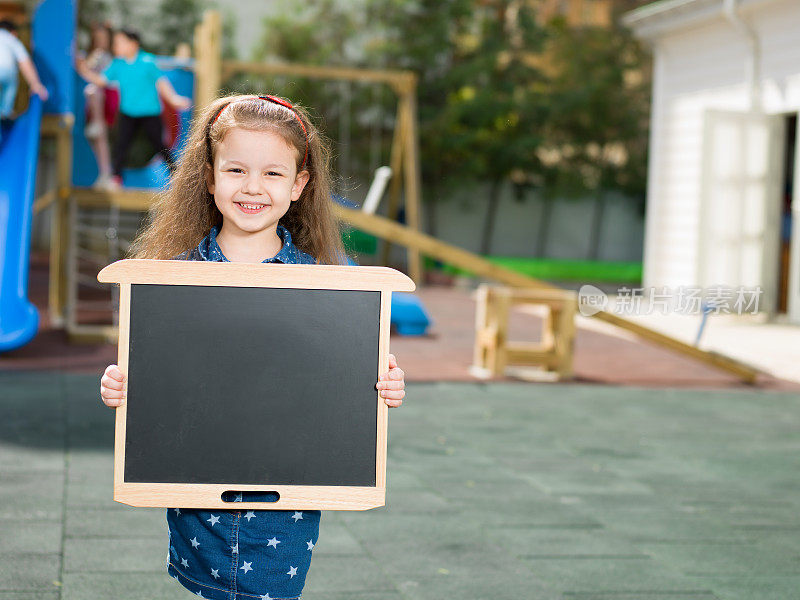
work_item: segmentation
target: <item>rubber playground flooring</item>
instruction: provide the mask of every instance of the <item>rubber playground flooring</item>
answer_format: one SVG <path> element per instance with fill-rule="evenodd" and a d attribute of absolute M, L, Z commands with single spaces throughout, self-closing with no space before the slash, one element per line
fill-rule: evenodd
<path fill-rule="evenodd" d="M 390 412 L 387 507 L 364 512 L 325 512 L 304 597 L 310 600 L 492 599 L 583 600 L 786 600 L 800 597 L 800 398 L 793 392 L 750 389 L 710 390 L 548 384 L 410 383 L 405 405 Z M 98 401 L 98 376 L 51 371 L 1 371 L 0 386 L 0 600 L 180 599 L 191 595 L 165 573 L 167 535 L 163 509 L 132 508 L 112 502 L 113 412 Z"/>

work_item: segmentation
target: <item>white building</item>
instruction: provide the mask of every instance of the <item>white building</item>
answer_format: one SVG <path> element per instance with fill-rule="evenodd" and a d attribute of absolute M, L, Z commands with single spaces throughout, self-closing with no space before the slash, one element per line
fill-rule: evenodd
<path fill-rule="evenodd" d="M 775 316 L 785 312 L 791 322 L 800 324 L 800 184 L 797 144 L 797 119 L 800 108 L 800 0 L 661 0 L 627 13 L 622 21 L 653 47 L 653 95 L 644 256 L 644 286 L 762 287 L 761 307 Z"/>

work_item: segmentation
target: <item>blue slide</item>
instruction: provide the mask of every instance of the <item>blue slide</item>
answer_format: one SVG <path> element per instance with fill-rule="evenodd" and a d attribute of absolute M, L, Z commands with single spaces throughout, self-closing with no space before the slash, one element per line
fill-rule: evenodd
<path fill-rule="evenodd" d="M 27 297 L 27 287 L 33 205 L 41 118 L 43 106 L 38 96 L 33 96 L 27 111 L 14 121 L 4 127 L 0 141 L 0 230 L 0 353 L 23 345 L 33 338 L 38 328 L 38 312 Z"/>
<path fill-rule="evenodd" d="M 45 104 L 36 96 L 31 97 L 27 111 L 11 122 L 4 123 L 0 141 L 0 352 L 12 350 L 29 342 L 36 334 L 39 320 L 37 310 L 27 297 L 31 234 L 41 118 L 43 113 L 69 114 L 73 91 L 73 47 L 77 13 L 75 0 L 43 0 L 36 6 L 32 23 L 32 56 L 42 82 L 48 90 L 50 97 Z"/>

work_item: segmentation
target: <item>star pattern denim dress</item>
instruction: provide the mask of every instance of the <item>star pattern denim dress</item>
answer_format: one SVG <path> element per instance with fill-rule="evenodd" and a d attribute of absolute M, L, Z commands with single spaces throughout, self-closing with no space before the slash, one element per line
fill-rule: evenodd
<path fill-rule="evenodd" d="M 205 510 L 181 508 L 168 508 L 167 519 L 170 540 L 167 564 L 168 573 L 197 597 L 219 600 L 264 600 L 295 599 L 301 596 L 319 531 L 320 511 L 249 510 Z M 298 249 L 293 243 L 289 231 L 280 225 L 277 231 L 283 242 L 282 250 L 264 263 L 315 264 L 314 258 Z M 218 230 L 214 227 L 196 248 L 181 255 L 178 259 L 228 262 L 216 241 Z M 244 501 L 271 500 L 258 494 L 245 494 Z M 240 494 L 230 499 L 234 502 L 243 500 Z"/>

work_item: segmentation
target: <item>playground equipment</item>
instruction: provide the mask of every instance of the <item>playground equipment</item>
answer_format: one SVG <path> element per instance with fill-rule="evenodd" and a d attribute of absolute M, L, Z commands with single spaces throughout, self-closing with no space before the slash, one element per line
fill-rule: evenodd
<path fill-rule="evenodd" d="M 410 229 L 383 217 L 339 206 L 334 206 L 339 218 L 361 230 L 403 246 L 416 248 L 421 254 L 466 270 L 478 276 L 518 288 L 564 291 L 559 288 L 543 281 L 523 275 L 495 264 L 480 256 L 441 241 L 431 236 Z M 712 351 L 706 351 L 651 329 L 607 311 L 602 310 L 591 316 L 634 333 L 643 339 L 689 356 L 708 365 L 728 372 L 749 383 L 754 382 L 758 374 L 756 369 L 739 361 Z"/>
<path fill-rule="evenodd" d="M 133 239 L 143 223 L 143 210 L 124 210 L 117 202 L 109 202 L 105 195 L 85 186 L 89 186 L 97 176 L 95 160 L 88 143 L 83 134 L 85 113 L 81 81 L 77 79 L 76 92 L 73 102 L 76 116 L 72 143 L 73 159 L 72 180 L 76 193 L 70 195 L 68 213 L 69 231 L 66 270 L 67 293 L 65 311 L 65 327 L 72 338 L 91 336 L 99 331 L 106 332 L 107 313 L 113 313 L 118 300 L 116 286 L 109 287 L 96 281 L 96 272 L 111 262 L 124 258 Z M 157 157 L 143 167 L 123 169 L 123 184 L 127 189 L 148 190 L 151 198 L 153 192 L 165 188 L 169 180 L 169 171 L 161 158 Z M 191 97 L 194 83 L 190 63 L 165 57 L 157 57 L 160 68 L 178 94 Z M 179 153 L 188 135 L 190 116 L 188 112 L 180 114 L 166 104 L 162 118 L 174 153 Z M 96 323 L 92 314 L 97 314 L 102 323 Z"/>
<path fill-rule="evenodd" d="M 52 217 L 50 256 L 49 313 L 53 324 L 65 326 L 70 337 L 77 340 L 111 336 L 114 330 L 108 326 L 79 323 L 78 314 L 101 310 L 108 314 L 114 303 L 107 289 L 96 282 L 96 270 L 122 256 L 142 222 L 143 214 L 152 202 L 153 192 L 166 186 L 169 172 L 159 159 L 141 168 L 123 170 L 123 182 L 130 187 L 114 195 L 87 188 L 95 180 L 97 173 L 93 152 L 83 134 L 85 117 L 84 83 L 74 70 L 74 39 L 76 24 L 75 1 L 46 0 L 37 7 L 32 20 L 34 59 L 51 96 L 46 105 L 41 127 L 42 139 L 54 139 L 56 151 L 56 187 L 39 196 L 33 204 L 34 213 L 50 208 Z M 160 67 L 180 95 L 191 96 L 194 82 L 190 62 L 169 57 L 157 57 Z M 177 150 L 181 147 L 188 132 L 189 113 L 178 114 L 167 108 L 162 116 Z"/>
<path fill-rule="evenodd" d="M 431 323 L 431 320 L 420 299 L 412 293 L 402 292 L 393 292 L 391 302 L 391 323 L 399 335 L 414 336 L 420 336 L 425 334 Z"/>
<path fill-rule="evenodd" d="M 62 75 L 67 72 L 65 65 L 71 66 L 71 57 L 68 51 L 72 35 L 64 32 L 74 30 L 75 17 L 74 4 L 60 0 L 43 0 L 35 10 L 31 29 L 32 57 L 43 83 L 49 91 L 49 97 L 44 106 L 37 96 L 31 98 L 26 112 L 20 116 L 4 131 L 0 151 L 0 219 L 0 352 L 16 348 L 26 343 L 35 335 L 38 325 L 38 313 L 27 298 L 27 283 L 33 207 L 40 133 L 44 136 L 53 131 L 68 128 L 72 122 L 66 114 L 67 99 L 71 93 L 71 84 Z"/>
<path fill-rule="evenodd" d="M 374 214 L 385 192 L 386 187 L 392 176 L 392 171 L 390 167 L 386 166 L 382 166 L 377 169 L 372 183 L 368 191 L 362 207 L 363 211 L 369 214 Z"/>
<path fill-rule="evenodd" d="M 387 260 L 390 244 L 399 244 L 407 249 L 409 275 L 419 283 L 422 277 L 422 255 L 462 268 L 476 275 L 518 288 L 559 290 L 554 286 L 496 265 L 479 256 L 440 241 L 419 231 L 420 192 L 416 119 L 416 76 L 411 72 L 319 67 L 306 65 L 249 63 L 221 60 L 221 20 L 218 13 L 208 12 L 195 31 L 195 106 L 203 106 L 215 96 L 226 78 L 240 73 L 298 78 L 304 77 L 343 82 L 374 82 L 388 85 L 397 96 L 397 112 L 391 147 L 390 164 L 393 174 L 389 187 L 388 218 L 336 205 L 335 210 L 341 220 L 384 241 L 383 262 Z M 82 206 L 115 207 L 121 211 L 143 211 L 149 209 L 153 192 L 124 190 L 112 192 L 72 189 L 70 176 L 71 146 L 69 142 L 73 121 L 63 113 L 43 122 L 43 134 L 55 135 L 59 141 L 58 166 L 59 180 L 57 190 L 44 195 L 36 201 L 36 210 L 53 205 L 54 222 L 51 252 L 50 312 L 57 319 L 62 316 L 66 302 L 66 261 L 69 239 L 68 198 Z M 594 317 L 633 332 L 646 340 L 685 354 L 716 368 L 730 372 L 748 382 L 755 381 L 757 370 L 720 354 L 705 351 L 605 311 L 599 311 Z M 406 225 L 396 223 L 402 194 L 405 207 Z M 102 327 L 91 333 L 113 337 L 115 333 L 112 327 Z"/>
<path fill-rule="evenodd" d="M 86 188 L 96 176 L 89 147 L 83 138 L 83 95 L 75 92 L 72 107 L 76 117 L 69 127 L 56 128 L 53 124 L 54 135 L 61 134 L 63 139 L 58 151 L 59 173 L 72 173 L 60 177 L 59 193 L 46 193 L 38 199 L 35 209 L 39 211 L 52 204 L 55 224 L 51 244 L 50 311 L 56 322 L 64 323 L 70 338 L 76 341 L 115 338 L 115 325 L 79 322 L 77 316 L 113 305 L 113 299 L 92 297 L 93 275 L 98 268 L 121 257 L 141 222 L 142 214 L 150 208 L 155 191 L 166 183 L 166 173 L 157 171 L 125 173 L 125 188 L 112 191 L 100 191 Z M 418 228 L 419 196 L 416 150 L 410 142 L 416 139 L 415 120 L 415 76 L 404 72 L 365 72 L 345 69 L 297 68 L 279 65 L 271 69 L 266 65 L 220 61 L 221 24 L 218 13 L 209 11 L 196 29 L 194 43 L 195 59 L 191 73 L 183 64 L 166 73 L 179 95 L 194 96 L 196 107 L 201 107 L 217 95 L 225 70 L 226 76 L 247 71 L 304 74 L 324 77 L 341 82 L 354 80 L 387 83 L 400 94 L 391 158 L 394 173 L 405 174 L 405 179 L 393 179 L 390 195 L 390 213 L 398 214 L 401 193 L 405 196 L 406 218 Z M 397 319 L 407 317 L 408 323 L 395 322 L 398 331 L 422 333 L 430 320 L 418 299 L 397 297 Z M 409 252 L 409 269 L 419 281 L 422 276 L 422 264 L 418 253 L 412 248 Z M 380 171 L 379 188 L 373 188 L 374 203 L 380 200 L 388 180 L 388 167 Z M 177 145 L 189 128 L 185 118 Z M 79 291 L 88 288 L 88 298 L 81 298 Z"/>
<path fill-rule="evenodd" d="M 469 371 L 480 379 L 503 375 L 509 366 L 542 366 L 546 373 L 551 373 L 558 379 L 568 379 L 572 374 L 573 351 L 575 332 L 576 293 L 570 291 L 542 290 L 530 290 L 482 284 L 477 291 L 476 330 L 473 365 Z M 509 341 L 509 315 L 511 307 L 522 304 L 543 305 L 549 309 L 544 321 L 540 343 Z"/>
<path fill-rule="evenodd" d="M 432 322 L 420 299 L 412 293 L 394 291 L 391 295 L 391 319 L 390 323 L 398 335 L 415 336 L 424 335 Z M 355 267 L 359 264 L 348 256 L 347 263 Z"/>
<path fill-rule="evenodd" d="M 37 97 L 32 97 L 27 111 L 2 132 L 0 147 L 0 243 L 3 266 L 0 277 L 0 352 L 16 348 L 28 342 L 36 333 L 39 319 L 37 310 L 27 298 L 27 275 L 28 271 L 35 175 L 39 143 L 39 129 L 42 112 L 42 101 Z"/>
<path fill-rule="evenodd" d="M 96 176 L 89 146 L 83 138 L 83 95 L 78 91 L 83 87 L 72 67 L 72 38 L 74 34 L 74 2 L 61 2 L 61 11 L 71 11 L 72 20 L 63 20 L 59 35 L 68 39 L 57 49 L 64 58 L 54 70 L 69 88 L 61 108 L 43 122 L 43 134 L 56 139 L 58 180 L 56 188 L 41 195 L 34 204 L 35 213 L 51 207 L 52 217 L 49 304 L 50 319 L 57 324 L 64 324 L 71 339 L 77 341 L 103 338 L 112 339 L 117 333 L 113 325 L 78 322 L 78 314 L 112 305 L 109 299 L 83 299 L 79 291 L 94 285 L 93 274 L 97 267 L 117 259 L 140 224 L 143 213 L 149 209 L 156 190 L 166 184 L 166 174 L 157 168 L 141 171 L 127 171 L 124 175 L 125 185 L 144 189 L 125 188 L 113 191 L 102 191 L 86 188 Z M 419 200 L 418 167 L 416 158 L 415 75 L 405 72 L 366 72 L 355 70 L 277 65 L 272 68 L 268 65 L 222 61 L 220 57 L 221 21 L 218 13 L 210 10 L 196 29 L 194 44 L 195 60 L 191 71 L 182 63 L 167 73 L 177 92 L 186 96 L 194 95 L 195 107 L 202 107 L 219 92 L 223 76 L 244 72 L 321 76 L 336 81 L 368 81 L 389 84 L 400 96 L 390 160 L 394 174 L 403 174 L 405 178 L 395 177 L 391 184 L 389 211 L 396 218 L 402 193 L 405 199 L 406 217 L 410 226 L 419 228 Z M 409 271 L 418 282 L 422 276 L 422 263 L 417 250 L 409 249 Z M 181 132 L 188 131 L 186 114 Z"/>

